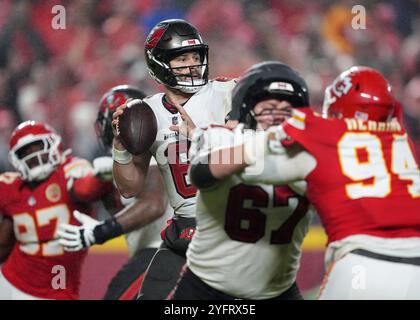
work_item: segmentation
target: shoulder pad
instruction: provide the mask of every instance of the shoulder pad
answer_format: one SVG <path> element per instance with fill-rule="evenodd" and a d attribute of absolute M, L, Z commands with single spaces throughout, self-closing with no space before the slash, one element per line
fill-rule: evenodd
<path fill-rule="evenodd" d="M 5 172 L 1 174 L 0 175 L 0 183 L 2 183 L 8 185 L 12 184 L 16 181 L 21 177 L 20 173 L 16 172 Z"/>

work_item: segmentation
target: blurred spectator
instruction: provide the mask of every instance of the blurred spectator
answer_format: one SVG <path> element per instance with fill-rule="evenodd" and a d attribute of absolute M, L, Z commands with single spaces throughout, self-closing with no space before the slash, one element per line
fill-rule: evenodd
<path fill-rule="evenodd" d="M 409 133 L 415 142 L 415 146 L 417 157 L 420 162 L 420 75 L 411 80 L 406 86 L 404 92 L 404 99 L 403 101 L 405 109 L 404 120 L 409 129 Z"/>
<path fill-rule="evenodd" d="M 398 98 L 404 102 L 406 123 L 419 151 L 419 120 L 420 106 L 418 100 L 420 69 L 420 39 L 419 2 L 415 0 L 398 1 L 394 0 L 316 0 L 312 1 L 296 0 L 179 0 L 144 0 L 140 1 L 116 0 L 17 0 L 2 0 L 0 4 L 0 127 L 4 117 L 15 123 L 22 120 L 33 119 L 49 122 L 61 132 L 67 145 L 77 150 L 82 157 L 92 158 L 99 152 L 89 124 L 96 113 L 96 103 L 105 91 L 115 85 L 126 83 L 137 85 L 150 94 L 159 89 L 157 83 L 149 77 L 143 57 L 145 36 L 158 21 L 168 18 L 187 18 L 199 28 L 210 48 L 210 77 L 223 76 L 236 77 L 253 64 L 262 60 L 276 59 L 291 64 L 307 80 L 311 93 L 311 103 L 318 109 L 322 104 L 324 88 L 342 70 L 354 64 L 364 64 L 380 69 L 390 81 Z M 353 15 L 350 9 L 357 4 L 366 7 L 366 29 L 354 30 L 351 25 Z M 53 29 L 51 25 L 53 5 L 62 4 L 66 11 L 66 29 Z M 0 142 L 0 151 L 4 149 L 9 137 Z"/>

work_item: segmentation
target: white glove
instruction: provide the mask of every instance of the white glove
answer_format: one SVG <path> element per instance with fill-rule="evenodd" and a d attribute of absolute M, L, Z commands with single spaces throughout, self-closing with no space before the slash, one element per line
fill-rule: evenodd
<path fill-rule="evenodd" d="M 91 246 L 96 243 L 93 231 L 96 226 L 101 223 L 101 222 L 86 215 L 76 210 L 74 210 L 73 214 L 76 220 L 77 220 L 83 225 L 78 226 L 67 224 L 60 224 L 58 228 L 59 243 L 63 246 L 65 251 L 72 252 L 79 251 L 87 248 Z"/>
<path fill-rule="evenodd" d="M 93 162 L 93 175 L 104 181 L 112 181 L 113 177 L 112 178 L 113 161 L 112 157 L 109 157 L 105 156 L 103 157 L 99 157 L 94 159 Z"/>

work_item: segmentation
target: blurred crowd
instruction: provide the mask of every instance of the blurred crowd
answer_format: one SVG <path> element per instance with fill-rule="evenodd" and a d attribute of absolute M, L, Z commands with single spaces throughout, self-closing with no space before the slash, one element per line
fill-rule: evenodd
<path fill-rule="evenodd" d="M 143 53 L 144 40 L 151 28 L 161 20 L 169 18 L 184 18 L 195 24 L 210 47 L 210 77 L 222 76 L 236 77 L 251 65 L 262 60 L 275 59 L 288 63 L 300 72 L 307 81 L 311 92 L 311 102 L 316 107 L 321 107 L 324 87 L 344 69 L 355 64 L 372 66 L 383 72 L 392 84 L 395 94 L 403 104 L 406 124 L 415 144 L 417 154 L 420 160 L 420 0 L 361 1 L 345 0 L 335 1 L 325 0 L 134 0 L 1 0 L 0 5 L 0 172 L 10 168 L 7 161 L 8 143 L 11 131 L 19 121 L 31 119 L 52 124 L 64 138 L 65 145 L 73 149 L 77 155 L 92 159 L 101 153 L 95 134 L 93 124 L 96 117 L 98 102 L 103 93 L 113 86 L 125 83 L 137 85 L 148 94 L 156 92 L 160 87 L 148 76 Z M 360 11 L 351 13 L 354 5 L 362 5 L 366 10 L 366 27 L 361 29 L 352 28 L 355 17 Z M 52 21 L 57 12 L 51 9 L 59 3 L 65 10 L 65 29 L 53 28 Z"/>

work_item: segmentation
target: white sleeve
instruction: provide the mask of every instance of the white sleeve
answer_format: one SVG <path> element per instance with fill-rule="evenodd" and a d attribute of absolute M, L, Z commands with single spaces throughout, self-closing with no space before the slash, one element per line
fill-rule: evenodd
<path fill-rule="evenodd" d="M 275 153 L 272 152 L 272 148 L 263 145 L 264 151 L 253 153 L 256 155 L 254 164 L 246 168 L 246 170 L 242 173 L 242 177 L 245 181 L 252 182 L 257 182 L 269 184 L 289 184 L 293 182 L 304 180 L 309 173 L 316 167 L 316 161 L 314 157 L 302 148 L 298 148 L 291 150 L 278 143 L 275 147 Z M 248 148 L 251 143 L 257 144 L 251 140 L 249 140 L 246 144 Z M 257 146 L 253 148 L 258 150 L 262 146 Z M 269 134 L 267 131 L 265 134 Z"/>
<path fill-rule="evenodd" d="M 200 158 L 206 156 L 213 151 L 217 149 L 229 147 L 233 145 L 235 140 L 234 133 L 230 129 L 218 126 L 218 127 L 210 127 L 206 129 L 196 129 L 193 134 L 191 146 L 189 152 L 189 158 L 192 164 L 193 163 Z"/>

